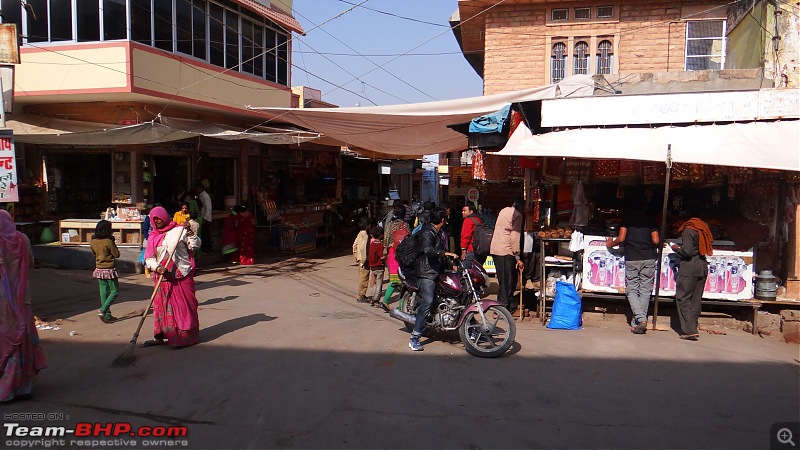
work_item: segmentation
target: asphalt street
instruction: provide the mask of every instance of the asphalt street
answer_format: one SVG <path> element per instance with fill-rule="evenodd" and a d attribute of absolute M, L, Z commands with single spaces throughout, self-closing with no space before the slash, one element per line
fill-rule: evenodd
<path fill-rule="evenodd" d="M 33 269 L 34 312 L 60 329 L 39 330 L 50 366 L 40 374 L 32 399 L 4 404 L 4 447 L 73 448 L 87 444 L 104 448 L 527 448 L 768 448 L 773 423 L 800 421 L 800 357 L 798 347 L 734 331 L 724 335 L 703 334 L 698 342 L 681 341 L 673 331 L 655 331 L 642 336 L 632 335 L 624 323 L 590 322 L 580 331 L 554 331 L 528 320 L 518 325 L 516 345 L 504 357 L 490 360 L 468 356 L 455 333 L 424 340 L 424 352 L 411 352 L 403 325 L 377 308 L 355 302 L 356 268 L 349 252 L 285 258 L 267 258 L 252 267 L 205 266 L 196 277 L 202 343 L 180 350 L 164 347 L 136 348 L 136 366 L 120 369 L 109 366 L 126 346 L 139 320 L 136 316 L 110 325 L 99 322 L 97 286 L 89 271 Z M 20 436 L 7 425 L 73 428 L 82 422 L 128 424 L 132 427 L 186 426 L 186 435 L 175 439 L 130 436 L 62 437 Z M 117 316 L 131 316 L 144 310 L 153 284 L 140 274 L 121 277 L 121 296 L 111 311 Z M 139 343 L 152 335 L 152 320 L 147 318 Z M 19 416 L 12 413 L 38 413 L 44 416 Z"/>

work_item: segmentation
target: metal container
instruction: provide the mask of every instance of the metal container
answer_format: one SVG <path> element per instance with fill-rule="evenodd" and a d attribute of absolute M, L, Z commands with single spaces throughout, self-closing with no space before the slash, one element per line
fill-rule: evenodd
<path fill-rule="evenodd" d="M 773 275 L 771 270 L 762 270 L 759 274 L 755 276 L 755 296 L 757 299 L 768 300 L 773 300 L 776 298 L 778 289 L 782 281 L 777 277 Z"/>

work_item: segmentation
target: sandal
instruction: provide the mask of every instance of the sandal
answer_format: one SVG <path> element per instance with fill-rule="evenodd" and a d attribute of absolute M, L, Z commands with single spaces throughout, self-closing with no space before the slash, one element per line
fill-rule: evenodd
<path fill-rule="evenodd" d="M 151 347 L 154 346 L 164 345 L 167 343 L 163 340 L 155 339 L 150 339 L 152 340 L 147 340 L 143 342 L 138 346 L 141 348 Z"/>
<path fill-rule="evenodd" d="M 380 305 L 383 310 L 388 313 L 391 312 L 391 311 L 387 304 L 382 302 L 381 301 Z"/>

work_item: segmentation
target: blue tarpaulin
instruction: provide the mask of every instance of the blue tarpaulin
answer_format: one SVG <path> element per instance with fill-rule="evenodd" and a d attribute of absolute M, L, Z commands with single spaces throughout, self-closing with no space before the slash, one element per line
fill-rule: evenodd
<path fill-rule="evenodd" d="M 488 114 L 472 119 L 469 126 L 469 133 L 500 133 L 509 116 L 511 104 L 509 104 L 496 112 Z"/>

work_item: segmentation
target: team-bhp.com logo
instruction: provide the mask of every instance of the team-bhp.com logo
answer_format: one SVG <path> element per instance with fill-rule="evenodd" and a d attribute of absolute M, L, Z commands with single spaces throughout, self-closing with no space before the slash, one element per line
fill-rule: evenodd
<path fill-rule="evenodd" d="M 137 437 L 163 437 L 174 438 L 187 436 L 187 426 L 149 426 L 133 427 L 129 422 L 102 423 L 96 422 L 77 422 L 73 428 L 69 429 L 63 426 L 23 426 L 17 423 L 3 423 L 6 433 L 6 437 L 62 437 L 66 436 L 83 437 L 120 437 L 124 436 Z"/>

